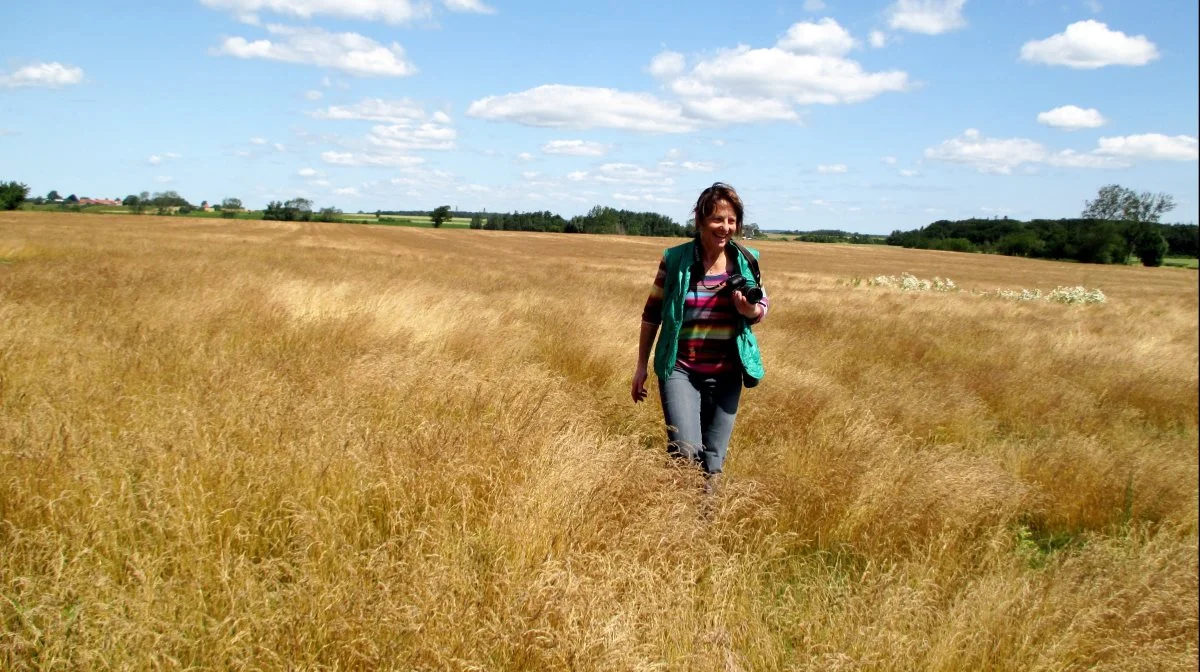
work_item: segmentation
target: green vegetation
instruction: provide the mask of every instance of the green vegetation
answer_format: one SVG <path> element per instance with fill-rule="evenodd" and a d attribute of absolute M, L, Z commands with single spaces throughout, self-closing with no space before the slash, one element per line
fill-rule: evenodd
<path fill-rule="evenodd" d="M 9 182 L 0 183 L 0 210 L 14 210 L 20 207 L 28 195 L 29 189 L 27 185 L 14 181 Z"/>
<path fill-rule="evenodd" d="M 1164 266 L 1183 268 L 1194 269 L 1200 268 L 1200 260 L 1194 257 L 1190 258 L 1186 257 L 1171 257 L 1169 256 L 1164 259 Z"/>

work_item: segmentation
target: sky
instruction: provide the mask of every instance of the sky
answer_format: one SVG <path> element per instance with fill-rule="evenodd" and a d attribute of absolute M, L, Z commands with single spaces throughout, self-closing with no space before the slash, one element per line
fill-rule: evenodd
<path fill-rule="evenodd" d="M 734 185 L 745 202 L 746 220 L 768 230 L 839 229 L 871 234 L 918 228 L 936 220 L 972 217 L 1071 218 L 1107 183 L 1172 195 L 1178 205 L 1163 221 L 1197 222 L 1198 22 L 1196 2 L 957 0 L 731 2 L 579 2 L 496 0 L 195 0 L 147 1 L 15 0 L 0 27 L 0 179 L 24 182 L 36 197 L 52 190 L 100 199 L 173 189 L 194 203 L 237 197 L 249 208 L 298 197 L 346 211 L 421 210 L 553 211 L 569 218 L 599 205 L 661 213 L 683 223 L 700 191 L 718 180 Z"/>

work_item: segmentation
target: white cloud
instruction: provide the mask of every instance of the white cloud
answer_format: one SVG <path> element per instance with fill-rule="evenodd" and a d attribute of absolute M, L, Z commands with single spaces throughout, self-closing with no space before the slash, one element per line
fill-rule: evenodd
<path fill-rule="evenodd" d="M 608 153 L 611 149 L 611 145 L 592 141 L 576 140 L 552 140 L 541 147 L 541 151 L 546 154 L 599 157 Z"/>
<path fill-rule="evenodd" d="M 327 187 L 331 186 L 331 182 L 325 179 L 316 179 L 309 182 L 310 186 L 323 187 Z"/>
<path fill-rule="evenodd" d="M 924 158 L 969 165 L 982 172 L 989 173 L 1010 174 L 1013 168 L 1029 163 L 1039 163 L 1045 161 L 1048 155 L 1046 148 L 1035 141 L 1021 138 L 1001 139 L 983 138 L 976 129 L 968 129 L 962 136 L 945 141 L 941 145 L 924 150 Z"/>
<path fill-rule="evenodd" d="M 359 77 L 378 76 L 401 77 L 416 74 L 417 68 L 406 59 L 404 49 L 394 41 L 389 48 L 358 33 L 331 33 L 319 28 L 301 28 L 268 24 L 267 29 L 270 34 L 281 37 L 281 41 L 275 42 L 265 39 L 250 42 L 241 37 L 226 38 L 220 47 L 213 52 L 245 59 L 257 58 L 333 68 Z"/>
<path fill-rule="evenodd" d="M 80 67 L 67 66 L 57 62 L 34 64 L 20 68 L 9 74 L 0 74 L 0 87 L 18 88 L 25 87 L 33 87 L 56 88 L 63 86 L 77 84 L 83 81 L 84 73 Z"/>
<path fill-rule="evenodd" d="M 685 70 L 685 59 L 683 55 L 677 52 L 669 51 L 665 51 L 654 56 L 648 68 L 649 73 L 656 77 L 664 78 L 677 76 Z"/>
<path fill-rule="evenodd" d="M 608 183 L 624 183 L 651 186 L 669 186 L 674 184 L 674 179 L 658 171 L 650 171 L 634 164 L 624 163 L 608 163 L 602 165 L 597 169 L 597 173 L 593 176 L 596 181 Z"/>
<path fill-rule="evenodd" d="M 162 163 L 163 159 L 160 155 L 151 155 L 146 161 L 151 165 L 158 165 Z"/>
<path fill-rule="evenodd" d="M 497 10 L 477 0 L 442 0 L 445 7 L 451 11 L 458 12 L 489 14 L 494 14 Z"/>
<path fill-rule="evenodd" d="M 912 169 L 901 169 L 898 174 L 904 177 L 915 177 L 920 175 L 919 171 Z"/>
<path fill-rule="evenodd" d="M 342 188 L 337 188 L 333 190 L 333 194 L 341 196 L 358 197 L 360 194 L 358 189 L 354 187 L 344 187 Z"/>
<path fill-rule="evenodd" d="M 1100 13 L 1103 9 L 1101 3 L 1096 0 L 1085 0 L 1084 5 L 1093 13 Z"/>
<path fill-rule="evenodd" d="M 684 117 L 680 106 L 662 101 L 648 94 L 624 92 L 607 88 L 574 86 L 553 84 L 539 86 L 522 92 L 497 96 L 489 96 L 472 102 L 467 111 L 467 115 L 488 120 L 507 121 L 529 126 L 578 129 L 609 128 L 649 132 L 669 133 L 688 132 L 699 127 L 695 121 Z"/>
<path fill-rule="evenodd" d="M 167 184 L 165 183 L 170 183 L 174 181 L 174 178 L 170 176 L 160 176 L 155 176 L 154 180 L 157 182 Z"/>
<path fill-rule="evenodd" d="M 415 149 L 446 150 L 454 149 L 456 145 L 457 131 L 453 128 L 431 123 L 425 123 L 414 127 L 406 124 L 399 124 L 387 126 L 380 125 L 374 126 L 366 138 L 368 142 L 377 147 L 400 151 Z"/>
<path fill-rule="evenodd" d="M 725 123 L 747 123 L 777 121 L 797 121 L 799 117 L 787 101 L 764 98 L 741 98 L 733 96 L 715 96 L 684 99 L 684 107 L 691 116 L 708 122 Z"/>
<path fill-rule="evenodd" d="M 881 158 L 882 162 L 888 165 L 896 165 L 897 161 L 896 157 L 892 156 L 885 156 Z"/>
<path fill-rule="evenodd" d="M 1106 123 L 1106 119 L 1094 108 L 1085 109 L 1072 105 L 1067 105 L 1037 114 L 1037 121 L 1042 124 L 1071 131 L 1086 128 L 1097 128 Z"/>
<path fill-rule="evenodd" d="M 1103 23 L 1091 19 L 1070 24 L 1063 33 L 1057 34 L 1043 40 L 1026 42 L 1021 48 L 1020 60 L 1051 65 L 1061 65 L 1078 69 L 1094 69 L 1111 65 L 1142 66 L 1159 57 L 1157 47 L 1143 35 L 1130 37 L 1119 31 L 1111 30 Z"/>
<path fill-rule="evenodd" d="M 887 34 L 882 31 L 874 30 L 869 33 L 868 41 L 871 47 L 876 48 L 882 48 L 886 46 L 888 39 Z"/>
<path fill-rule="evenodd" d="M 709 162 L 699 162 L 685 161 L 679 165 L 686 170 L 698 172 L 710 172 L 716 169 L 716 164 Z"/>
<path fill-rule="evenodd" d="M 250 143 L 254 145 L 265 145 L 269 143 L 265 138 L 259 137 L 254 137 L 249 140 Z"/>
<path fill-rule="evenodd" d="M 1010 174 L 1018 167 L 1032 172 L 1040 164 L 1062 167 L 1085 168 L 1117 168 L 1128 167 L 1127 163 L 1114 158 L 1099 149 L 1089 153 L 1083 154 L 1070 150 L 1052 151 L 1035 141 L 1023 138 L 996 139 L 983 137 L 976 129 L 968 129 L 962 136 L 948 140 L 936 147 L 925 149 L 924 156 L 928 159 L 968 165 L 983 173 Z"/>
<path fill-rule="evenodd" d="M 1198 141 L 1196 137 L 1182 135 L 1170 136 L 1154 133 L 1116 137 L 1102 137 L 1099 141 L 1099 147 L 1094 153 L 1109 156 L 1159 160 L 1196 161 L 1198 157 Z"/>
<path fill-rule="evenodd" d="M 401 168 L 415 166 L 424 162 L 422 157 L 402 155 L 386 155 L 344 152 L 326 151 L 321 154 L 322 160 L 329 164 L 345 166 L 397 167 Z"/>
<path fill-rule="evenodd" d="M 1100 155 L 1095 152 L 1089 153 L 1080 153 L 1069 149 L 1050 154 L 1045 161 L 1050 165 L 1062 167 L 1089 168 L 1122 168 L 1129 167 L 1128 163 L 1106 156 Z"/>
<path fill-rule="evenodd" d="M 286 147 L 283 143 L 275 142 L 272 146 L 276 151 L 281 152 L 286 152 Z"/>
<path fill-rule="evenodd" d="M 527 180 L 532 180 L 538 177 L 541 174 L 537 171 L 523 171 L 521 176 Z"/>
<path fill-rule="evenodd" d="M 431 120 L 435 123 L 447 125 L 452 123 L 451 117 L 446 113 L 442 111 L 437 111 L 431 116 Z"/>
<path fill-rule="evenodd" d="M 890 28 L 931 35 L 936 35 L 962 28 L 967 25 L 962 13 L 965 0 L 899 0 L 888 9 Z"/>
<path fill-rule="evenodd" d="M 811 204 L 819 206 L 829 206 L 828 202 L 822 199 L 811 199 Z"/>
<path fill-rule="evenodd" d="M 309 90 L 304 93 L 306 99 L 312 101 L 316 101 L 321 99 L 324 95 L 321 91 L 317 90 Z"/>
<path fill-rule="evenodd" d="M 843 174 L 848 171 L 848 167 L 844 164 L 820 164 L 817 168 L 818 172 L 822 174 Z"/>
<path fill-rule="evenodd" d="M 581 181 L 587 178 L 590 174 L 586 171 L 574 171 L 567 174 L 567 179 L 571 181 Z"/>
<path fill-rule="evenodd" d="M 428 3 L 420 0 L 414 2 L 407 0 L 201 0 L 202 4 L 214 9 L 229 11 L 240 17 L 252 15 L 259 12 L 268 12 L 308 19 L 316 15 L 327 15 L 340 18 L 372 21 L 379 20 L 392 24 L 401 24 L 431 16 L 431 8 Z M 448 7 L 453 3 L 447 2 Z"/>
<path fill-rule="evenodd" d="M 822 0 L 805 0 L 803 4 L 804 10 L 810 12 L 818 12 L 824 10 L 826 7 L 826 3 Z"/>
<path fill-rule="evenodd" d="M 314 118 L 333 120 L 363 120 L 378 121 L 396 124 L 427 119 L 423 104 L 407 98 L 390 101 L 376 98 L 367 98 L 353 105 L 343 106 L 333 105 L 327 108 L 318 110 L 312 113 Z"/>
<path fill-rule="evenodd" d="M 307 167 L 299 170 L 297 174 L 303 177 L 313 177 L 319 174 L 318 171 L 312 168 Z"/>
<path fill-rule="evenodd" d="M 702 103 L 721 96 L 742 102 L 742 107 L 754 107 L 763 98 L 783 104 L 833 104 L 862 102 L 887 91 L 902 91 L 908 88 L 908 75 L 901 71 L 867 73 L 857 62 L 835 56 L 793 53 L 780 48 L 751 49 L 747 45 L 719 51 L 712 57 L 696 64 L 689 74 L 670 82 L 670 88 L 680 96 Z"/>
<path fill-rule="evenodd" d="M 800 22 L 792 25 L 784 37 L 776 44 L 779 48 L 795 53 L 835 56 L 842 56 L 857 46 L 857 41 L 832 18 L 823 18 L 818 23 Z"/>
<path fill-rule="evenodd" d="M 517 155 L 517 160 L 522 161 L 531 161 L 535 158 L 531 153 L 527 152 L 522 152 Z"/>

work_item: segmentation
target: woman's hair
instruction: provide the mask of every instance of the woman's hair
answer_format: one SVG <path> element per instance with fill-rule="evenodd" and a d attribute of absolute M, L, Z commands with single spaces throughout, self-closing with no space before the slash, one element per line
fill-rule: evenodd
<path fill-rule="evenodd" d="M 735 212 L 737 224 L 736 231 L 740 236 L 743 226 L 744 209 L 742 201 L 733 187 L 720 181 L 702 191 L 696 203 L 694 210 L 696 232 L 695 237 L 699 237 L 702 223 L 715 211 L 718 203 L 723 200 L 729 203 Z"/>

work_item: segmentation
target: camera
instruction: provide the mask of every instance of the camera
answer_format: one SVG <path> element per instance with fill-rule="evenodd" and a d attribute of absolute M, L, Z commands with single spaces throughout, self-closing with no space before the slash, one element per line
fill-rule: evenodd
<path fill-rule="evenodd" d="M 732 291 L 741 291 L 747 300 L 751 303 L 759 303 L 763 298 L 763 290 L 759 287 L 754 287 L 746 288 L 746 279 L 740 274 L 735 273 L 729 276 L 727 283 L 727 287 Z"/>

